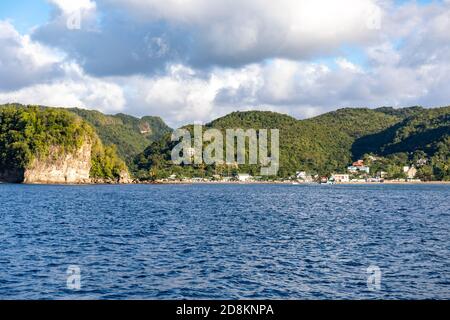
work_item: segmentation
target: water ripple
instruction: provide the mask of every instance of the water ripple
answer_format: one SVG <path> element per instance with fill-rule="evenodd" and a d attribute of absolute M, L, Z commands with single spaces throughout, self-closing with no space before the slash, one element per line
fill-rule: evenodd
<path fill-rule="evenodd" d="M 0 185 L 0 299 L 292 299 L 450 299 L 450 220 L 450 186 L 305 186 L 261 185 L 127 186 L 42 186 Z M 372 264 L 382 269 L 381 291 L 368 291 L 366 268 Z M 68 265 L 78 265 L 81 269 L 81 291 L 71 291 L 66 286 Z"/>

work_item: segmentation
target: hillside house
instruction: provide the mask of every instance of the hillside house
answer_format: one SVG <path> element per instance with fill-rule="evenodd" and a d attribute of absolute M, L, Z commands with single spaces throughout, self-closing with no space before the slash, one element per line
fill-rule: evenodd
<path fill-rule="evenodd" d="M 369 174 L 370 172 L 370 167 L 369 167 L 365 165 L 363 160 L 359 160 L 355 162 L 350 166 L 348 167 L 348 171 L 353 174 L 362 173 L 364 173 Z"/>

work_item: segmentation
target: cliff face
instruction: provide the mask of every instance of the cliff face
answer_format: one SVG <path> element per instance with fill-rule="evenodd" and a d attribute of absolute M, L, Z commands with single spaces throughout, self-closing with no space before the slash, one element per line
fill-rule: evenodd
<path fill-rule="evenodd" d="M 64 109 L 16 105 L 0 105 L 0 181 L 16 183 L 41 184 L 77 184 L 96 183 L 95 179 L 102 179 L 108 183 L 130 183 L 126 164 L 118 157 L 116 147 L 112 145 L 103 145 L 92 126 L 77 115 Z"/>
<path fill-rule="evenodd" d="M 0 181 L 11 183 L 40 184 L 112 184 L 116 183 L 123 184 L 129 184 L 133 182 L 127 170 L 120 171 L 120 176 L 116 179 L 97 179 L 89 177 L 92 165 L 92 142 L 85 142 L 77 151 L 69 153 L 61 152 L 60 146 L 52 146 L 50 149 L 50 155 L 45 158 L 35 158 L 32 162 L 26 169 L 8 170 L 0 170 Z"/>
<path fill-rule="evenodd" d="M 91 155 L 92 144 L 89 142 L 85 142 L 77 151 L 70 153 L 66 153 L 60 152 L 60 147 L 56 147 L 54 146 L 50 148 L 50 156 L 45 159 L 34 159 L 29 167 L 25 169 L 23 180 L 24 183 L 33 184 L 77 184 L 90 183 Z"/>
<path fill-rule="evenodd" d="M 119 184 L 129 184 L 133 183 L 133 181 L 130 176 L 128 172 L 129 171 L 123 170 L 120 174 L 118 181 Z"/>

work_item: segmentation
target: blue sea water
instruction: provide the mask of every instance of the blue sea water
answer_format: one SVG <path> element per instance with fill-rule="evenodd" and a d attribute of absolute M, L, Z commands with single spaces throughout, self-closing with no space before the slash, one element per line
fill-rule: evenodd
<path fill-rule="evenodd" d="M 33 186 L 0 184 L 0 299 L 430 299 L 450 299 L 450 185 L 375 185 L 345 186 L 249 185 L 138 185 L 116 186 Z M 72 290 L 67 285 L 67 268 L 72 265 L 79 266 L 81 290 Z M 381 272 L 380 287 L 370 291 L 367 283 L 369 266 L 378 266 Z"/>

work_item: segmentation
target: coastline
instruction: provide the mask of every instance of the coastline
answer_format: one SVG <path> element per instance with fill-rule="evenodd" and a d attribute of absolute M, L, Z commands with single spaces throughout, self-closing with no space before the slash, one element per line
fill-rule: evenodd
<path fill-rule="evenodd" d="M 450 181 L 423 181 L 419 182 L 417 181 L 413 182 L 409 181 L 386 181 L 381 183 L 367 182 L 357 182 L 337 183 L 334 184 L 338 185 L 445 185 L 450 184 Z"/>
<path fill-rule="evenodd" d="M 231 182 L 220 181 L 214 182 L 215 181 L 193 182 L 171 181 L 169 182 L 166 181 L 162 182 L 138 182 L 132 184 L 141 184 L 164 185 L 202 185 L 200 184 L 208 185 L 296 185 L 300 186 L 323 185 L 445 185 L 449 184 L 450 186 L 450 181 L 416 181 L 412 182 L 404 181 L 396 181 L 374 182 L 355 182 L 335 183 L 331 184 L 309 183 L 301 183 L 295 184 L 291 181 L 269 181 L 247 182 L 239 182 L 235 181 Z"/>
<path fill-rule="evenodd" d="M 249 181 L 245 182 L 237 181 L 202 181 L 198 182 L 182 181 L 134 181 L 126 183 L 112 182 L 105 182 L 71 183 L 47 183 L 43 182 L 39 183 L 13 183 L 0 181 L 0 184 L 34 185 L 49 185 L 72 186 L 85 186 L 108 185 L 124 185 L 122 186 L 131 185 L 294 185 L 298 186 L 327 185 L 329 186 L 334 185 L 450 185 L 450 181 L 395 181 L 373 182 L 337 182 L 330 184 L 323 184 L 314 182 L 312 183 L 297 183 L 293 181 Z"/>

